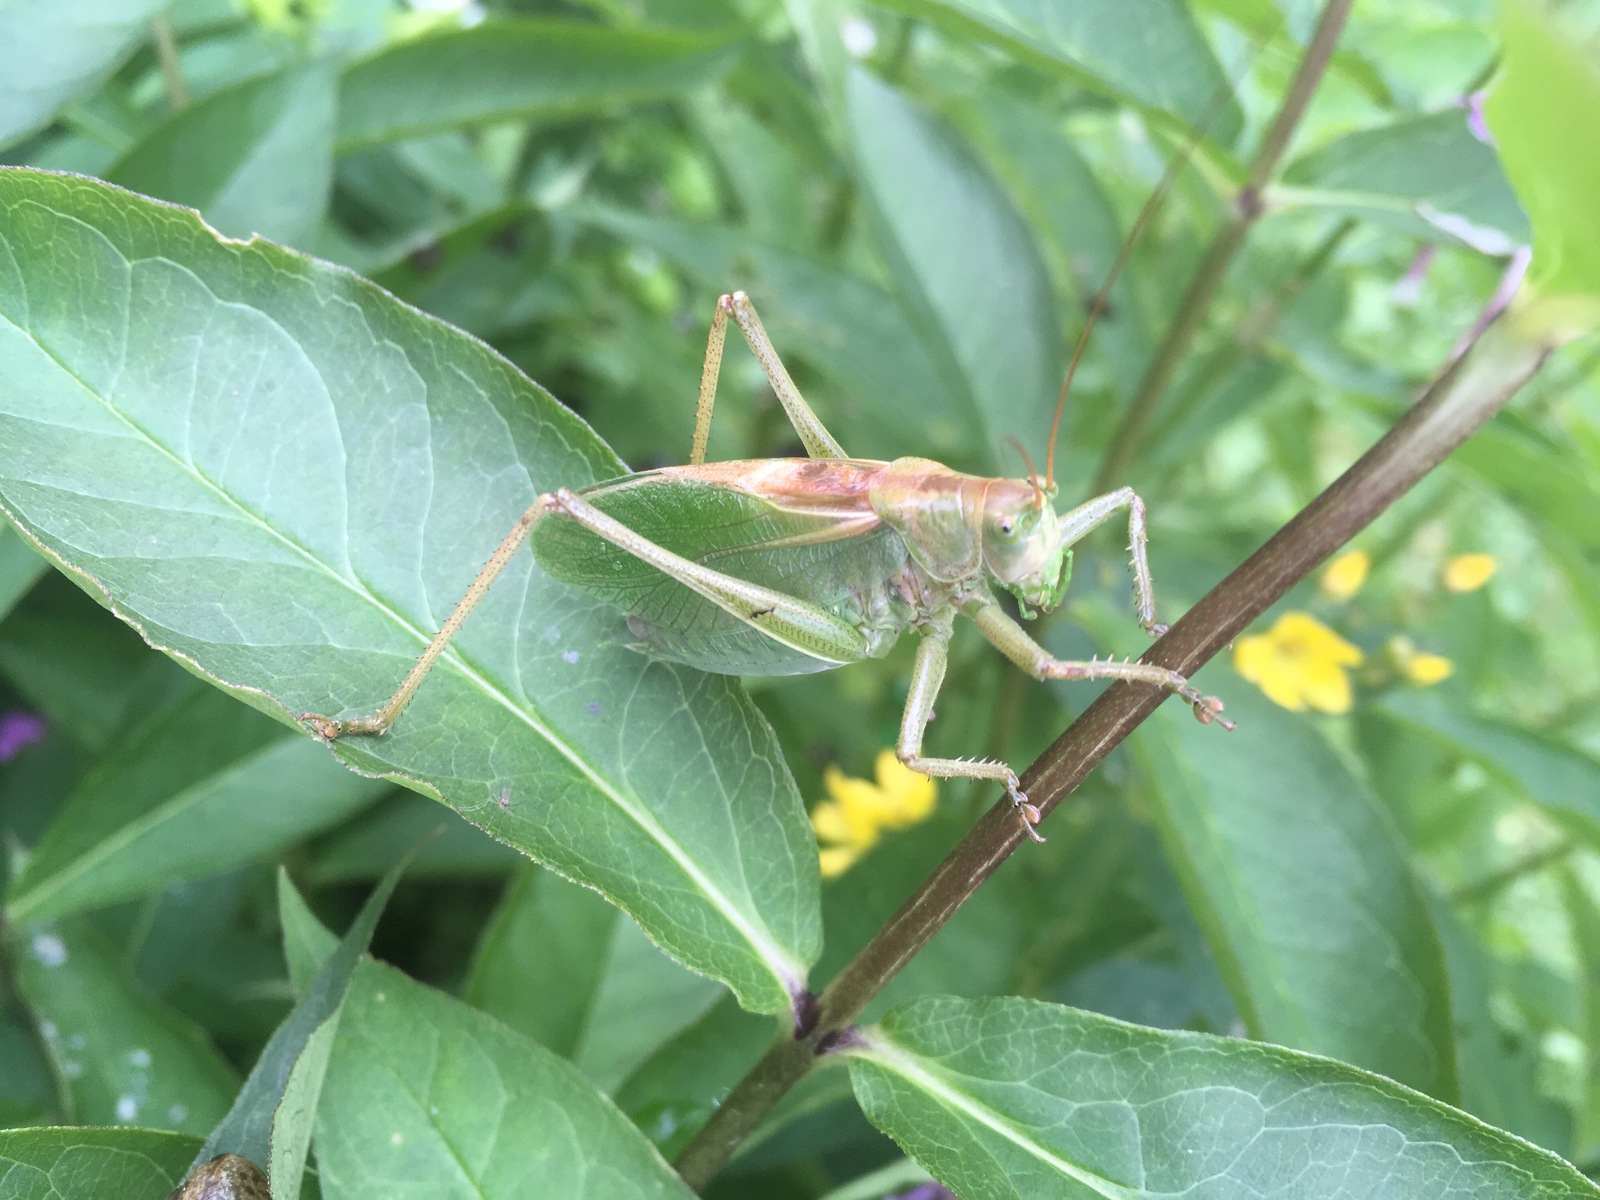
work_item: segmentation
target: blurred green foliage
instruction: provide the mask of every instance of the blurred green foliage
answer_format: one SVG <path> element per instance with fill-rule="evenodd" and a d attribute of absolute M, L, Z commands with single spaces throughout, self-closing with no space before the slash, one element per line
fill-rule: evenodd
<path fill-rule="evenodd" d="M 1020 474 L 1012 438 L 1041 460 L 1060 372 L 1128 228 L 1199 112 L 1214 109 L 1199 146 L 1114 287 L 1068 403 L 1056 471 L 1066 502 L 1083 494 L 1299 63 L 1316 11 L 1249 0 L 1051 5 L 1008 0 L 606 0 L 401 7 L 382 0 L 86 2 L 80 26 L 23 0 L 0 1 L 0 162 L 83 173 L 196 208 L 224 236 L 263 235 L 354 270 L 505 354 L 639 469 L 686 460 L 706 327 L 719 292 L 749 291 L 802 391 L 852 455 L 926 455 L 981 474 Z M 1242 721 L 1231 739 L 1164 710 L 968 903 L 867 1014 L 932 993 L 1043 999 L 1158 1028 L 1255 1037 L 1385 1074 L 1595 1172 L 1600 1166 L 1600 365 L 1592 338 L 1565 348 L 1502 415 L 1359 539 L 1371 569 L 1357 591 L 1302 584 L 1277 611 L 1306 611 L 1359 650 L 1349 705 L 1291 714 L 1220 659 L 1199 677 Z M 558 1095 L 592 1140 L 579 1145 L 676 1186 L 627 1122 L 672 1155 L 763 1050 L 772 1027 L 663 954 L 631 918 L 428 800 L 337 769 L 318 746 L 197 683 L 44 563 L 10 527 L 0 528 L 0 789 L 8 882 L 0 1037 L 0 1126 L 126 1124 L 203 1136 L 314 972 L 319 920 L 343 929 L 373 881 L 442 818 L 390 905 L 372 951 L 410 978 L 368 966 L 352 986 L 316 1136 L 325 1197 L 385 1194 L 363 1167 L 363 1146 L 390 1137 L 385 1059 L 435 1022 L 456 1034 L 426 1095 L 478 1131 Z M 1525 217 L 1477 114 L 1501 49 L 1488 0 L 1414 0 L 1355 12 L 1252 232 L 1125 477 L 1147 500 L 1158 604 L 1170 621 L 1311 499 L 1392 422 L 1477 319 L 1517 251 L 1575 212 L 1571 180 L 1597 179 L 1593 153 Z M 918 1178 L 857 1107 L 843 1070 L 808 1078 L 711 1189 L 714 1196 L 822 1197 L 876 1171 L 886 1191 Z M 898 730 L 912 645 L 885 660 L 800 679 L 747 681 L 807 799 L 822 801 L 827 767 L 863 777 Z M 967 629 L 958 638 L 928 752 L 1030 762 L 1094 695 L 1090 685 L 1029 683 Z M 822 892 L 821 987 L 898 906 L 994 796 L 953 782 L 928 821 L 884 837 Z M 1061 657 L 1139 653 L 1118 529 L 1080 545 L 1071 596 L 1039 635 Z M 713 459 L 789 455 L 798 448 L 754 361 L 731 345 L 711 440 Z M 124 1195 L 159 1195 L 189 1154 L 170 1136 L 85 1134 L 82 1153 L 134 1156 Z M 500 1109 L 473 1086 L 474 1063 L 513 1059 L 524 1037 L 560 1056 L 516 1061 Z M 1467 553 L 1493 556 L 1494 575 L 1469 591 L 1444 586 L 1449 563 Z M 1583 250 L 1560 238 L 1564 291 L 1598 290 Z M 486 1149 L 481 1195 L 536 1194 Z M 0 1133 L 0 1160 L 55 1163 L 58 1146 Z M 1572 3 L 1560 13 L 1574 48 L 1600 28 L 1600 9 Z M 486 522 L 456 553 L 470 573 L 504 532 Z M 1422 686 L 1408 667 L 1419 650 L 1450 660 L 1449 678 Z M 1551 162 L 1515 160 L 1521 193 Z M 1525 147 L 1512 113 L 1494 136 Z"/>

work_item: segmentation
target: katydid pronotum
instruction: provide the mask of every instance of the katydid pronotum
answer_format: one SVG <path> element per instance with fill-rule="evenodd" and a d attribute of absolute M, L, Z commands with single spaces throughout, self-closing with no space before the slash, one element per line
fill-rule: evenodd
<path fill-rule="evenodd" d="M 541 496 L 523 513 L 393 696 L 372 716 L 350 719 L 302 716 L 323 737 L 383 733 L 391 726 L 461 625 L 526 539 L 544 571 L 617 607 L 646 652 L 710 672 L 747 675 L 807 674 L 883 655 L 908 628 L 921 635 L 896 750 L 901 762 L 925 775 L 993 780 L 1005 787 L 1030 837 L 1040 817 L 1009 764 L 992 760 L 925 757 L 923 739 L 946 671 L 947 648 L 956 615 L 966 615 L 1001 653 L 1037 679 L 1119 679 L 1162 687 L 1185 698 L 1201 722 L 1221 722 L 1222 701 L 1202 694 L 1175 671 L 1136 661 L 1062 661 L 1051 656 L 1000 606 L 991 587 L 1011 592 L 1025 617 L 1058 606 L 1069 582 L 1073 543 L 1120 513 L 1127 512 L 1137 620 L 1152 637 L 1160 635 L 1147 556 L 1144 504 L 1131 488 L 1121 488 L 1058 515 L 1053 478 L 985 478 L 959 473 L 931 460 L 907 457 L 888 462 L 851 459 L 802 398 L 743 292 L 719 298 L 709 336 L 689 463 Z M 728 319 L 743 332 L 809 457 L 707 463 L 706 450 Z"/>

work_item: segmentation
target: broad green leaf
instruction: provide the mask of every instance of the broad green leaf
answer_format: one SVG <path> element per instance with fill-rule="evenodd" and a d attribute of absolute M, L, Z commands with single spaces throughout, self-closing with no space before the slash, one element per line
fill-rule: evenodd
<path fill-rule="evenodd" d="M 207 1130 L 226 1110 L 237 1087 L 237 1078 L 190 1019 L 145 993 L 121 968 L 99 934 L 81 922 L 12 927 L 7 946 L 17 990 L 31 1011 L 39 1035 L 70 1098 L 73 1118 L 86 1124 L 153 1126 L 198 1133 Z"/>
<path fill-rule="evenodd" d="M 1226 692 L 1230 715 L 1238 715 L 1238 730 L 1226 736 L 1199 724 L 1179 706 L 1167 705 L 1142 727 L 1132 743 L 1150 782 L 1149 797 L 1167 850 L 1251 1036 L 1343 1059 L 1452 1100 L 1457 1090 L 1447 985 L 1441 948 L 1397 831 L 1374 796 L 1353 776 L 1306 716 L 1277 709 L 1241 680 Z"/>
<path fill-rule="evenodd" d="M 700 1016 L 716 1001 L 720 990 L 663 956 L 631 920 L 590 891 L 531 866 L 516 877 L 484 932 L 462 998 L 574 1063 L 595 1085 L 610 1093 L 639 1061 Z"/>
<path fill-rule="evenodd" d="M 1533 229 L 1534 255 L 1528 280 L 1531 296 L 1546 312 L 1535 323 L 1566 337 L 1600 325 L 1600 233 L 1594 219 L 1595 198 L 1600 192 L 1600 77 L 1592 51 L 1579 33 L 1561 28 L 1556 17 L 1509 1 L 1500 6 L 1504 47 L 1502 67 L 1483 110 L 1509 179 L 1528 213 Z"/>
<path fill-rule="evenodd" d="M 692 1196 L 641 1133 L 571 1065 L 492 1018 L 379 964 L 367 962 L 358 969 L 341 1021 L 317 1119 L 317 1155 L 325 1200 L 390 1200 L 403 1194 L 450 1200 L 515 1200 L 536 1194 L 583 1200 Z"/>
<path fill-rule="evenodd" d="M 332 182 L 335 85 L 332 65 L 315 62 L 248 80 L 213 93 L 179 111 L 144 137 L 110 168 L 105 177 L 132 190 L 199 209 L 210 225 L 226 235 L 243 238 L 256 234 L 293 245 L 309 243 L 326 208 Z"/>
<path fill-rule="evenodd" d="M 831 382 L 842 400 L 832 407 L 819 406 L 820 415 L 853 455 L 891 459 L 912 452 L 931 456 L 969 454 L 975 437 L 974 420 L 964 390 L 939 372 L 937 355 L 891 294 L 859 276 L 719 226 L 698 226 L 597 206 L 580 209 L 582 217 L 635 245 L 648 245 L 712 289 L 750 291 L 780 355 L 788 362 L 804 362 Z"/>
<path fill-rule="evenodd" d="M 1207 131 L 1219 141 L 1231 142 L 1240 127 L 1240 111 L 1229 95 L 1230 84 L 1186 5 L 1178 0 L 1091 0 L 1066 5 L 1048 0 L 887 0 L 893 7 L 924 17 L 954 33 L 991 42 L 1028 63 L 1083 78 L 1131 103 L 1168 112 L 1187 125 L 1215 109 Z"/>
<path fill-rule="evenodd" d="M 1450 977 L 1453 1020 L 1455 1024 L 1462 1108 L 1490 1124 L 1571 1158 L 1571 1120 L 1563 1106 L 1541 1092 L 1539 1050 L 1537 1037 L 1508 1030 L 1496 1018 L 1497 997 L 1492 985 L 1495 965 L 1488 947 L 1442 897 L 1430 896 L 1430 906 L 1445 952 Z"/>
<path fill-rule="evenodd" d="M 627 1079 L 613 1092 L 616 1103 L 668 1158 L 675 1157 L 717 1108 L 721 1098 L 751 1069 L 775 1038 L 771 1022 L 739 1009 L 730 996 L 719 1003 L 637 1065 Z"/>
<path fill-rule="evenodd" d="M 312 978 L 300 1000 L 272 1034 L 226 1116 L 217 1124 L 196 1156 L 195 1166 L 223 1153 L 236 1153 L 259 1165 L 271 1162 L 275 1200 L 297 1200 L 328 1056 L 351 980 L 383 911 L 411 856 L 395 864 L 365 901 L 355 920 Z M 292 887 L 280 870 L 279 890 Z"/>
<path fill-rule="evenodd" d="M 277 908 L 283 939 L 283 951 L 295 995 L 302 998 L 307 994 L 314 979 L 339 945 L 339 938 L 324 926 L 312 912 L 297 888 L 293 886 L 286 872 L 280 866 L 277 882 Z"/>
<path fill-rule="evenodd" d="M 1519 790 L 1592 842 L 1600 841 L 1600 760 L 1541 735 L 1459 711 L 1422 692 L 1395 692 L 1373 710 L 1377 714 L 1484 767 L 1502 781 Z"/>
<path fill-rule="evenodd" d="M 1279 202 L 1311 205 L 1381 223 L 1430 241 L 1462 241 L 1489 253 L 1506 254 L 1529 239 L 1528 223 L 1491 147 L 1473 137 L 1465 111 L 1448 111 L 1352 132 L 1292 164 L 1284 176 L 1284 186 L 1273 193 Z"/>
<path fill-rule="evenodd" d="M 990 143 L 990 156 L 1013 201 L 1027 214 L 1051 258 L 1058 295 L 1083 298 L 1085 306 L 1110 278 L 1125 236 L 1109 199 L 1087 162 L 1060 123 L 1033 106 L 1003 95 L 984 97 L 978 109 L 982 131 Z M 1130 395 L 1149 359 L 1151 336 L 1127 274 L 1113 284 L 1106 303 L 1109 317 L 1096 325 L 1090 351 L 1108 358 L 1121 395 Z M 1087 307 L 1071 313 L 1069 327 L 1080 327 L 1087 314 Z"/>
<path fill-rule="evenodd" d="M 85 748 L 99 752 L 109 746 L 129 714 L 135 697 L 147 696 L 148 689 L 162 686 L 155 676 L 182 675 L 168 664 L 154 659 L 133 632 L 97 611 L 90 600 L 52 578 L 44 580 L 0 627 L 0 669 L 29 703 Z"/>
<path fill-rule="evenodd" d="M 149 36 L 151 19 L 166 6 L 166 0 L 77 0 L 67 5 L 42 4 L 34 0 L 0 0 L 0 147 L 46 126 L 64 104 L 94 92 L 105 78 Z"/>
<path fill-rule="evenodd" d="M 49 564 L 13 529 L 0 524 L 0 621 L 6 616 L 48 568 Z"/>
<path fill-rule="evenodd" d="M 306 847 L 305 882 L 318 886 L 354 881 L 371 881 L 379 878 L 398 856 L 428 838 L 410 867 L 410 877 L 455 878 L 474 876 L 504 877 L 526 859 L 461 816 L 447 812 L 425 797 L 402 791 L 391 794 L 385 801 L 319 837 Z"/>
<path fill-rule="evenodd" d="M 25 1128 L 0 1130 L 0 1195 L 10 1200 L 162 1200 L 182 1181 L 199 1140 L 189 1135 L 137 1128 Z"/>
<path fill-rule="evenodd" d="M 1271 1046 L 1202 1034 L 1159 1032 L 1059 1006 L 1016 998 L 973 1000 L 933 997 L 896 1009 L 847 1049 L 855 1092 L 870 1120 L 963 1200 L 1054 1200 L 1273 1197 L 1321 1200 L 1408 1200 L 1436 1194 L 1458 1200 L 1539 1200 L 1600 1196 L 1599 1188 L 1553 1155 L 1401 1085 L 1342 1063 Z"/>
<path fill-rule="evenodd" d="M 333 826 L 391 789 L 384 781 L 360 778 L 339 767 L 316 744 L 209 688 L 188 680 L 183 691 L 122 732 L 39 841 L 7 893 L 6 913 L 14 922 L 51 918 L 157 891 L 176 879 L 197 879 L 276 853 L 314 831 Z"/>
<path fill-rule="evenodd" d="M 337 143 L 340 152 L 452 128 L 475 126 L 502 120 L 565 114 L 657 98 L 715 81 L 731 64 L 737 52 L 724 40 L 660 30 L 618 28 L 535 19 L 495 21 L 398 42 L 354 64 L 345 72 L 340 86 Z"/>
<path fill-rule="evenodd" d="M 850 78 L 848 94 L 852 141 L 860 179 L 886 236 L 881 239 L 912 317 L 937 344 L 938 362 L 962 386 L 988 442 L 990 470 L 1013 453 L 1006 439 L 1017 436 L 1038 457 L 1042 457 L 1060 377 L 1059 323 L 1049 280 L 1027 226 L 978 158 L 948 129 L 871 75 L 858 70 Z"/>
<path fill-rule="evenodd" d="M 542 490 L 618 475 L 624 468 L 579 420 L 481 344 L 402 305 L 357 277 L 266 243 L 219 242 L 193 216 L 91 181 L 9 169 L 0 185 L 0 506 L 84 586 L 96 588 L 153 644 L 272 716 L 371 711 L 388 696 L 497 544 Z M 763 1012 L 787 1009 L 818 949 L 816 845 L 770 729 L 735 682 L 651 662 L 627 648 L 627 629 L 616 613 L 545 577 L 517 555 L 389 735 L 336 742 L 340 760 L 442 799 L 492 834 L 618 902 L 671 954 L 732 986 L 746 1004 Z"/>

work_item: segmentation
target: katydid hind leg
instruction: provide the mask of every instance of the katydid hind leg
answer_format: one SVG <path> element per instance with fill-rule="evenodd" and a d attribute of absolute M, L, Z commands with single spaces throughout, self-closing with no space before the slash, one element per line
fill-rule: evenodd
<path fill-rule="evenodd" d="M 1064 543 L 1069 547 L 1125 509 L 1128 514 L 1130 568 L 1132 572 L 1135 604 L 1140 625 L 1154 638 L 1167 632 L 1167 626 L 1157 621 L 1147 550 L 1148 540 L 1145 506 L 1142 500 L 1131 487 L 1124 487 L 1088 501 L 1060 515 L 1059 520 Z"/>
<path fill-rule="evenodd" d="M 549 497 L 541 495 L 518 519 L 435 636 L 390 699 L 373 714 L 363 717 L 339 719 L 308 712 L 300 714 L 299 720 L 308 724 L 323 738 L 329 740 L 350 734 L 380 735 L 386 732 L 405 707 L 470 614 L 521 547 L 539 518 L 547 510 Z"/>
<path fill-rule="evenodd" d="M 697 466 L 706 461 L 710 426 L 726 340 L 727 322 L 732 316 L 772 387 L 809 456 L 815 458 L 843 458 L 848 456 L 803 398 L 777 353 L 747 296 L 741 291 L 720 296 L 714 311 L 700 383 L 690 463 Z"/>
<path fill-rule="evenodd" d="M 1222 717 L 1223 703 L 1219 698 L 1202 694 L 1181 674 L 1155 665 L 1136 661 L 1094 660 L 1085 662 L 1056 659 L 990 598 L 972 603 L 965 609 L 985 638 L 1010 660 L 1037 679 L 1088 680 L 1103 679 L 1145 683 L 1160 687 L 1180 696 L 1189 703 L 1197 719 L 1206 724 L 1216 723 L 1231 731 L 1235 725 Z"/>
<path fill-rule="evenodd" d="M 725 345 L 728 309 L 725 303 L 730 297 L 721 297 L 714 310 L 701 377 L 690 460 L 691 466 L 705 463 L 716 392 Z"/>
<path fill-rule="evenodd" d="M 1006 789 L 1029 837 L 1040 842 L 1046 840 L 1034 828 L 1040 820 L 1040 812 L 1021 790 L 1017 776 L 1007 764 L 995 761 L 934 758 L 922 756 L 922 745 L 926 729 L 933 715 L 934 704 L 943 682 L 947 664 L 948 629 L 934 629 L 924 633 L 920 641 L 912 673 L 897 746 L 897 757 L 907 767 L 926 775 L 945 778 L 971 778 L 1001 783 Z"/>
<path fill-rule="evenodd" d="M 551 507 L 616 547 L 652 566 L 719 607 L 763 635 L 826 662 L 849 663 L 868 657 L 869 639 L 862 630 L 821 607 L 710 568 L 676 554 L 646 538 L 564 488 L 548 498 Z"/>

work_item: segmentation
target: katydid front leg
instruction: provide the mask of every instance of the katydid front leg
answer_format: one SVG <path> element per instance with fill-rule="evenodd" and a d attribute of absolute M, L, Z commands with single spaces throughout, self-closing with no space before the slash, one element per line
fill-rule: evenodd
<path fill-rule="evenodd" d="M 922 753 L 923 737 L 933 714 L 934 704 L 946 673 L 948 642 L 951 632 L 947 621 L 923 631 L 912 673 L 897 746 L 897 757 L 908 768 L 926 775 L 945 778 L 971 778 L 998 782 L 1004 785 L 1019 815 L 1023 828 L 1034 841 L 1046 840 L 1034 828 L 1040 820 L 1040 813 L 1021 790 L 1018 777 L 1006 763 L 988 760 L 966 760 L 924 757 Z"/>
<path fill-rule="evenodd" d="M 985 638 L 1008 658 L 1036 679 L 1086 680 L 1111 679 L 1152 684 L 1181 696 L 1189 702 L 1197 719 L 1206 724 L 1216 723 L 1231 731 L 1235 724 L 1219 716 L 1224 706 L 1219 698 L 1202 694 L 1182 674 L 1151 664 L 1132 661 L 1070 661 L 1056 659 L 1038 643 L 990 597 L 981 597 L 963 606 L 963 610 L 975 623 Z"/>
<path fill-rule="evenodd" d="M 1134 594 L 1138 620 L 1147 633 L 1154 637 L 1160 637 L 1168 629 L 1156 619 L 1152 579 L 1147 556 L 1148 537 L 1144 502 L 1131 487 L 1125 487 L 1095 498 L 1062 514 L 1059 519 L 1064 545 L 1071 546 L 1123 509 L 1128 511 L 1130 566 L 1134 579 Z"/>

